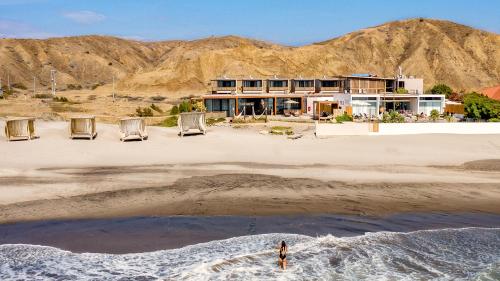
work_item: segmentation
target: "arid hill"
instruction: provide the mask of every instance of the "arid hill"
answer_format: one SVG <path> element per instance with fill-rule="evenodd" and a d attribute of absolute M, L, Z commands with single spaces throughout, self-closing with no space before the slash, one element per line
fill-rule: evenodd
<path fill-rule="evenodd" d="M 394 76 L 398 66 L 402 66 L 405 73 L 423 77 L 426 89 L 439 82 L 448 84 L 457 90 L 475 90 L 500 84 L 500 35 L 479 30 L 452 22 L 427 19 L 412 19 L 389 23 L 351 33 L 328 41 L 300 47 L 289 47 L 232 36 L 210 38 L 192 41 L 141 42 L 101 36 L 85 36 L 49 39 L 45 40 L 0 39 L 0 75 L 5 83 L 8 70 L 13 83 L 21 83 L 31 88 L 34 75 L 41 86 L 47 87 L 50 82 L 50 69 L 55 68 L 58 72 L 58 87 L 63 88 L 70 84 L 88 87 L 110 83 L 114 74 L 118 81 L 118 90 L 160 92 L 172 94 L 191 93 L 204 93 L 208 88 L 209 79 L 222 75 L 260 75 L 305 76 L 341 75 L 355 73 L 372 73 L 385 76 Z"/>

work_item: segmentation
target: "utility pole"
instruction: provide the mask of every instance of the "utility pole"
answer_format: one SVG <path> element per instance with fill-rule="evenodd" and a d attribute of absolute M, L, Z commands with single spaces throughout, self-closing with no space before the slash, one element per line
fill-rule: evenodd
<path fill-rule="evenodd" d="M 37 77 L 33 76 L 33 96 L 37 95 L 36 94 L 36 78 Z"/>
<path fill-rule="evenodd" d="M 50 72 L 51 76 L 52 91 L 52 95 L 55 96 L 56 94 L 56 70 L 52 69 Z"/>
<path fill-rule="evenodd" d="M 11 91 L 10 78 L 10 72 L 7 72 L 7 77 L 8 91 L 10 92 Z"/>
<path fill-rule="evenodd" d="M 115 102 L 115 77 L 113 74 L 113 81 L 112 92 L 113 102 Z"/>

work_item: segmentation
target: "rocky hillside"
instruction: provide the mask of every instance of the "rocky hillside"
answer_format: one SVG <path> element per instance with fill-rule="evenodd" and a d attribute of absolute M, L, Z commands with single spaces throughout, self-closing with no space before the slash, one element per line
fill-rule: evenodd
<path fill-rule="evenodd" d="M 231 36 L 210 38 L 192 41 L 139 42 L 110 37 L 90 36 L 59 38 L 43 40 L 0 39 L 0 75 L 5 83 L 7 70 L 12 81 L 31 87 L 34 75 L 42 86 L 49 86 L 50 69 L 57 68 L 59 87 L 63 88 L 70 84 L 88 87 L 110 83 L 114 74 L 118 79 L 118 88 L 123 90 L 202 93 L 207 90 L 209 80 L 220 75 L 259 75 L 306 76 L 341 75 L 356 73 L 373 73 L 386 76 L 394 76 L 398 65 L 402 66 L 405 73 L 423 77 L 427 88 L 438 82 L 446 83 L 458 90 L 479 89 L 500 84 L 500 35 L 445 21 L 425 19 L 413 19 L 389 23 L 351 33 L 328 41 L 300 47 L 289 47 Z"/>

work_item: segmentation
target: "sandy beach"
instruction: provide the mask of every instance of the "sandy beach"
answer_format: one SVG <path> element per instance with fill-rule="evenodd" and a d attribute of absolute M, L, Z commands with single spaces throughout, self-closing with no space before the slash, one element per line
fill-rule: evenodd
<path fill-rule="evenodd" d="M 66 122 L 38 122 L 39 139 L 26 142 L 7 142 L 3 138 L 0 147 L 0 222 L 5 223 L 30 220 L 173 215 L 261 215 L 322 214 L 385 215 L 404 212 L 471 212 L 500 213 L 500 138 L 495 135 L 471 135 L 365 136 L 318 139 L 303 124 L 303 137 L 294 141 L 282 136 L 260 135 L 257 130 L 226 127 L 211 127 L 206 136 L 200 135 L 181 138 L 176 135 L 176 129 L 149 127 L 149 141 L 120 143 L 116 125 L 98 124 L 99 136 L 93 141 L 68 139 Z"/>

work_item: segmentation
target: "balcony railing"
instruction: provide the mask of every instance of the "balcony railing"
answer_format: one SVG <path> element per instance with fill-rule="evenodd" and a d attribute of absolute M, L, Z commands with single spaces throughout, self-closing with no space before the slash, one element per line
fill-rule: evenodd
<path fill-rule="evenodd" d="M 340 87 L 320 87 L 320 90 L 323 91 L 339 91 L 341 90 Z"/>
<path fill-rule="evenodd" d="M 212 90 L 213 91 L 221 92 L 224 91 L 236 91 L 237 88 L 235 87 L 213 87 Z"/>
<path fill-rule="evenodd" d="M 262 87 L 242 87 L 242 91 L 245 92 L 257 92 L 262 91 Z"/>
<path fill-rule="evenodd" d="M 269 91 L 287 91 L 288 89 L 288 87 L 286 86 L 282 87 L 269 87 Z"/>
<path fill-rule="evenodd" d="M 297 91 L 315 91 L 315 87 L 295 87 L 294 90 Z"/>

